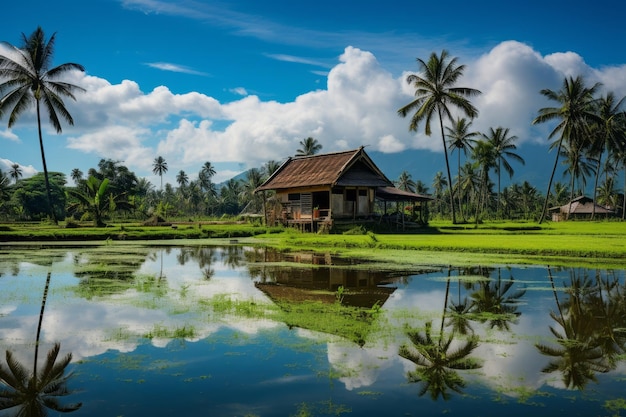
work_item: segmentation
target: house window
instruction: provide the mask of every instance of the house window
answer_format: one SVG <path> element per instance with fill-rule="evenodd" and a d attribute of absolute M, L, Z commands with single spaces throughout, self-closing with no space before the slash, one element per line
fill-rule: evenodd
<path fill-rule="evenodd" d="M 346 192 L 345 197 L 346 201 L 356 201 L 356 189 L 347 189 Z"/>
<path fill-rule="evenodd" d="M 292 193 L 288 194 L 288 201 L 299 201 L 300 199 L 300 193 Z"/>

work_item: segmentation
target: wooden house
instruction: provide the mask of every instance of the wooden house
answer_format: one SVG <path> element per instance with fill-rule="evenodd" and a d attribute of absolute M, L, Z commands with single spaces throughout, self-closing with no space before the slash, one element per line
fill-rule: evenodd
<path fill-rule="evenodd" d="M 375 202 L 383 192 L 386 198 L 397 198 L 404 194 L 403 201 L 430 200 L 430 197 L 413 194 L 409 196 L 394 187 L 392 182 L 378 168 L 361 146 L 360 149 L 308 156 L 292 157 L 283 163 L 255 192 L 262 192 L 272 190 L 276 191 L 276 198 L 280 203 L 280 215 L 275 217 L 284 224 L 296 225 L 309 230 L 317 230 L 319 226 L 330 226 L 336 220 L 351 220 L 371 218 L 375 212 Z M 399 193 L 394 195 L 394 190 Z"/>

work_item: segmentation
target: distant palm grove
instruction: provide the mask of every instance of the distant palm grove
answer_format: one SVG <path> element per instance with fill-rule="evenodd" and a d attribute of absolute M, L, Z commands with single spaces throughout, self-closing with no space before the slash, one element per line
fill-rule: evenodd
<path fill-rule="evenodd" d="M 432 178 L 413 179 L 410 172 L 402 172 L 395 182 L 399 189 L 433 196 L 429 209 L 430 219 L 449 219 L 454 223 L 501 219 L 521 219 L 542 221 L 547 218 L 549 208 L 563 205 L 592 188 L 594 202 L 615 211 L 615 218 L 624 219 L 624 191 L 618 189 L 621 174 L 626 185 L 626 114 L 622 107 L 624 98 L 617 98 L 610 91 L 600 95 L 601 84 L 588 85 L 582 77 L 565 77 L 559 90 L 544 89 L 539 92 L 554 106 L 539 109 L 532 124 L 550 123 L 551 131 L 547 139 L 556 155 L 545 194 L 528 182 L 501 187 L 502 174 L 513 180 L 516 168 L 526 162 L 517 152 L 516 138 L 506 126 L 494 126 L 484 132 L 473 131 L 472 124 L 480 113 L 470 100 L 482 93 L 478 90 L 457 85 L 466 68 L 444 50 L 440 54 L 432 53 L 428 60 L 417 59 L 419 73 L 408 76 L 406 81 L 415 88 L 415 99 L 396 111 L 402 117 L 409 117 L 409 130 L 417 133 L 421 128 L 428 137 L 435 131 L 443 147 L 445 170 L 435 173 Z M 0 117 L 12 128 L 26 110 L 35 107 L 43 172 L 23 179 L 21 167 L 14 163 L 8 172 L 0 171 L 0 221 L 22 221 L 45 220 L 90 221 L 98 227 L 111 220 L 132 220 L 154 218 L 190 220 L 247 214 L 263 215 L 274 203 L 272 193 L 259 194 L 254 192 L 281 164 L 275 160 L 219 185 L 214 183 L 215 169 L 209 160 L 192 172 L 177 171 L 175 184 L 163 183 L 163 175 L 168 172 L 168 163 L 161 155 L 154 155 L 152 172 L 160 179 L 158 187 L 139 177 L 122 162 L 105 158 L 85 173 L 76 168 L 71 171 L 72 186 L 64 174 L 47 170 L 41 123 L 42 117 L 47 117 L 58 134 L 62 132 L 61 120 L 70 125 L 74 123 L 63 102 L 63 98 L 75 99 L 74 93 L 84 89 L 63 81 L 63 75 L 72 70 L 85 71 L 81 65 L 72 63 L 51 67 L 55 34 L 47 40 L 42 29 L 38 27 L 30 36 L 22 35 L 23 43 L 19 48 L 4 42 L 14 53 L 10 57 L 0 55 Z M 321 151 L 322 145 L 313 137 L 301 140 L 295 156 L 313 155 Z"/>

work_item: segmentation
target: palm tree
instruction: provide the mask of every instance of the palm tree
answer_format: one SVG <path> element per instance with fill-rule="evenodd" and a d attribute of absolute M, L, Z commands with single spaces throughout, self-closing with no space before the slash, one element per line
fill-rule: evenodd
<path fill-rule="evenodd" d="M 585 136 L 589 134 L 591 123 L 600 121 L 593 108 L 594 95 L 601 84 L 597 83 L 590 87 L 586 87 L 582 76 L 565 78 L 561 90 L 555 91 L 548 89 L 544 89 L 539 92 L 548 99 L 559 103 L 561 107 L 547 107 L 539 109 L 539 114 L 531 123 L 536 124 L 552 121 L 559 122 L 549 135 L 547 139 L 554 139 L 559 135 L 555 142 L 551 144 L 550 149 L 557 147 L 555 162 L 549 181 L 544 204 L 539 222 L 541 224 L 546 214 L 550 194 L 550 190 L 561 152 L 561 147 L 565 144 L 571 142 L 581 142 Z"/>
<path fill-rule="evenodd" d="M 509 178 L 512 178 L 514 171 L 507 159 L 508 158 L 514 159 L 524 165 L 525 163 L 524 159 L 514 152 L 517 146 L 513 143 L 517 140 L 517 136 L 508 136 L 509 130 L 508 128 L 499 127 L 495 129 L 491 128 L 488 134 L 482 134 L 483 139 L 491 143 L 496 161 L 495 171 L 498 177 L 498 202 L 497 206 L 499 211 L 500 204 L 501 176 L 502 167 L 509 174 Z"/>
<path fill-rule="evenodd" d="M 442 171 L 438 171 L 435 175 L 432 185 L 434 190 L 434 197 L 437 205 L 439 209 L 439 215 L 442 216 L 441 208 L 442 208 L 441 200 L 443 193 L 443 188 L 447 186 L 448 182 Z"/>
<path fill-rule="evenodd" d="M 620 109 L 626 97 L 617 101 L 613 93 L 609 93 L 605 96 L 600 98 L 598 102 L 598 113 L 601 121 L 594 133 L 596 133 L 593 137 L 593 152 L 597 157 L 597 167 L 595 171 L 595 177 L 593 201 L 596 201 L 598 186 L 598 181 L 602 164 L 602 158 L 606 148 L 611 149 L 624 149 L 626 145 L 624 145 L 626 136 L 624 121 L 625 123 L 625 115 Z M 594 204 L 591 218 L 594 219 L 596 205 Z"/>
<path fill-rule="evenodd" d="M 407 83 L 414 85 L 416 98 L 411 102 L 398 110 L 399 115 L 405 117 L 409 112 L 414 111 L 409 127 L 409 131 L 417 131 L 420 122 L 425 120 L 425 132 L 426 136 L 431 136 L 431 121 L 434 115 L 438 115 L 448 178 L 451 178 L 447 149 L 445 141 L 443 122 L 445 118 L 453 119 L 449 105 L 453 105 L 469 118 L 473 118 L 478 115 L 478 111 L 471 103 L 468 98 L 480 94 L 479 90 L 463 87 L 455 87 L 456 82 L 463 74 L 465 65 L 457 65 L 457 58 L 450 58 L 447 51 L 443 50 L 438 57 L 433 51 L 427 63 L 418 57 L 417 61 L 423 76 L 412 74 L 407 77 Z M 456 215 L 454 205 L 454 198 L 451 184 L 449 184 L 452 221 L 456 224 Z"/>
<path fill-rule="evenodd" d="M 411 179 L 411 174 L 406 171 L 403 171 L 396 182 L 396 187 L 401 190 L 412 192 L 415 192 L 415 182 Z"/>
<path fill-rule="evenodd" d="M 459 182 L 459 192 L 467 196 L 468 206 L 468 218 L 469 216 L 469 211 L 471 200 L 477 200 L 480 193 L 481 185 L 481 178 L 477 169 L 478 167 L 473 163 L 468 161 L 462 166 L 461 173 L 461 178 Z"/>
<path fill-rule="evenodd" d="M 576 188 L 576 181 L 578 181 L 578 191 L 580 195 L 583 195 L 586 187 L 587 177 L 591 175 L 596 162 L 593 158 L 586 157 L 587 154 L 582 152 L 580 147 L 585 145 L 577 140 L 576 142 L 564 144 L 561 150 L 561 155 L 564 159 L 562 162 L 566 167 L 563 174 L 570 173 L 570 201 L 567 214 L 569 218 L 572 202 Z"/>
<path fill-rule="evenodd" d="M 160 175 L 161 185 L 161 192 L 163 189 L 162 175 L 168 171 L 168 167 L 167 163 L 163 157 L 159 156 L 154 160 L 153 164 L 153 168 L 152 172 L 156 175 Z"/>
<path fill-rule="evenodd" d="M 1 207 L 4 200 L 9 197 L 9 191 L 10 181 L 9 176 L 0 169 L 0 207 Z"/>
<path fill-rule="evenodd" d="M 317 154 L 322 148 L 322 145 L 315 139 L 311 137 L 307 137 L 306 139 L 300 141 L 299 143 L 301 147 L 296 152 L 296 156 L 309 156 Z"/>
<path fill-rule="evenodd" d="M 458 188 L 458 183 L 461 177 L 460 173 L 461 169 L 461 151 L 463 151 L 464 155 L 467 155 L 467 150 L 473 150 L 473 146 L 477 141 L 473 138 L 479 135 L 478 131 L 468 132 L 473 122 L 469 122 L 464 118 L 457 118 L 454 122 L 452 128 L 447 126 L 445 128 L 449 134 L 445 135 L 448 137 L 448 146 L 451 151 L 458 150 L 457 171 L 457 190 Z M 460 192 L 458 196 L 459 206 L 459 212 L 462 212 L 462 202 Z"/>
<path fill-rule="evenodd" d="M 75 169 L 72 169 L 70 176 L 76 185 L 78 185 L 83 176 L 83 172 L 78 168 L 73 168 Z"/>
<path fill-rule="evenodd" d="M 559 206 L 564 204 L 567 200 L 569 193 L 567 185 L 559 181 L 554 184 L 554 190 L 552 196 L 553 206 Z"/>
<path fill-rule="evenodd" d="M 597 200 L 598 204 L 605 205 L 603 206 L 614 208 L 618 205 L 617 196 L 617 192 L 615 186 L 614 177 L 609 176 L 596 188 Z"/>
<path fill-rule="evenodd" d="M 180 188 L 184 188 L 185 187 L 189 184 L 189 179 L 187 175 L 184 171 L 185 170 L 180 170 L 176 177 L 177 183 L 178 183 Z"/>
<path fill-rule="evenodd" d="M 478 225 L 480 216 L 479 217 L 480 212 L 486 201 L 487 189 L 489 182 L 489 171 L 491 168 L 496 166 L 495 150 L 491 142 L 483 140 L 477 142 L 472 152 L 472 156 L 480 170 L 480 179 L 479 196 L 477 200 L 476 215 L 475 220 L 476 226 Z"/>
<path fill-rule="evenodd" d="M 9 111 L 8 128 L 12 127 L 23 113 L 34 103 L 36 110 L 39 142 L 48 200 L 48 209 L 54 224 L 58 223 L 54 210 L 44 149 L 41 124 L 41 104 L 47 110 L 50 122 L 58 134 L 62 132 L 60 117 L 70 125 L 74 124 L 73 118 L 65 107 L 62 98 L 67 97 L 75 100 L 74 91 L 86 91 L 79 86 L 58 80 L 65 74 L 73 70 L 84 71 L 84 66 L 74 63 L 67 63 L 51 68 L 56 32 L 46 41 L 45 34 L 39 26 L 29 37 L 22 33 L 22 49 L 5 42 L 2 43 L 11 50 L 14 59 L 0 54 L 0 90 L 3 94 L 0 98 L 0 116 L 4 113 Z"/>
<path fill-rule="evenodd" d="M 239 196 L 241 201 L 246 203 L 246 207 L 251 206 L 251 208 L 254 213 L 259 213 L 262 209 L 265 214 L 265 208 L 260 206 L 260 202 L 264 207 L 265 201 L 256 194 L 255 191 L 263 182 L 261 170 L 252 167 L 246 174 L 246 180 L 243 184 L 243 188 Z"/>
<path fill-rule="evenodd" d="M 216 171 L 211 162 L 208 161 L 203 164 L 201 171 L 202 175 L 210 180 L 212 179 L 212 178 L 216 173 Z"/>
<path fill-rule="evenodd" d="M 274 174 L 280 167 L 280 165 L 277 161 L 273 160 L 269 160 L 264 164 L 263 169 L 263 173 L 266 178 L 268 178 Z"/>
<path fill-rule="evenodd" d="M 9 172 L 10 177 L 14 180 L 15 184 L 17 184 L 18 179 L 23 176 L 22 169 L 21 169 L 19 164 L 16 163 L 11 165 L 11 169 Z"/>

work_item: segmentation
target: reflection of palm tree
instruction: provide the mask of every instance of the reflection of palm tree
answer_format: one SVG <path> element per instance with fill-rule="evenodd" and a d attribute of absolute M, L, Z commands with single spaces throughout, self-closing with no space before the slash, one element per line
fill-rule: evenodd
<path fill-rule="evenodd" d="M 589 310 L 594 321 L 594 327 L 597 332 L 598 342 L 611 366 L 614 365 L 618 355 L 625 352 L 626 348 L 626 314 L 624 300 L 623 288 L 620 284 L 619 278 L 615 275 L 615 271 L 607 272 L 607 277 L 602 277 L 600 271 L 596 271 L 596 277 L 597 291 L 588 304 Z"/>
<path fill-rule="evenodd" d="M 208 266 L 202 270 L 203 276 L 205 280 L 210 281 L 213 277 L 215 273 L 215 271 L 209 266 Z"/>
<path fill-rule="evenodd" d="M 478 290 L 471 295 L 474 303 L 474 311 L 477 313 L 487 313 L 490 317 L 481 321 L 489 321 L 490 328 L 496 327 L 500 330 L 510 330 L 509 323 L 514 322 L 521 313 L 517 309 L 519 299 L 525 295 L 526 290 L 518 290 L 510 294 L 509 293 L 514 284 L 514 279 L 512 276 L 505 282 L 502 281 L 501 272 L 501 268 L 498 268 L 498 277 L 497 281 L 481 282 Z"/>
<path fill-rule="evenodd" d="M 421 396 L 428 392 L 433 400 L 437 400 L 440 395 L 445 400 L 449 400 L 448 388 L 460 394 L 466 384 L 456 370 L 468 370 L 480 368 L 481 364 L 467 356 L 478 346 L 478 339 L 473 336 L 461 344 L 458 348 L 451 350 L 454 337 L 454 332 L 446 338 L 441 337 L 435 342 L 431 336 L 432 322 L 428 322 L 423 334 L 418 331 L 410 330 L 407 334 L 414 347 L 403 345 L 400 349 L 400 356 L 411 361 L 417 365 L 416 369 L 408 373 L 409 382 L 423 383 L 419 395 Z"/>
<path fill-rule="evenodd" d="M 234 269 L 242 265 L 244 261 L 243 253 L 243 249 L 241 247 L 232 245 L 234 246 L 229 246 L 222 252 L 221 257 L 224 265 L 230 267 L 228 268 Z"/>
<path fill-rule="evenodd" d="M 416 370 L 408 372 L 408 380 L 412 383 L 421 383 L 422 387 L 419 394 L 421 396 L 428 392 L 433 400 L 437 400 L 440 395 L 445 400 L 449 399 L 448 388 L 460 394 L 465 386 L 463 378 L 455 371 L 460 370 L 468 370 L 480 368 L 482 365 L 472 358 L 468 358 L 469 354 L 478 346 L 478 338 L 473 335 L 459 346 L 451 351 L 455 333 L 444 336 L 444 329 L 446 318 L 446 308 L 448 302 L 450 283 L 450 277 L 447 278 L 444 306 L 439 336 L 436 341 L 431 337 L 432 322 L 426 323 L 424 333 L 410 329 L 406 333 L 414 347 L 405 344 L 401 346 L 399 352 L 400 356 L 411 361 L 417 365 Z"/>
<path fill-rule="evenodd" d="M 473 303 L 471 303 L 467 297 L 461 298 L 461 280 L 459 276 L 457 284 L 458 294 L 457 301 L 451 301 L 447 306 L 449 313 L 449 317 L 446 323 L 447 326 L 452 326 L 453 331 L 465 335 L 474 333 L 474 331 L 470 324 L 468 316 L 472 313 Z"/>
<path fill-rule="evenodd" d="M 65 384 L 72 374 L 64 375 L 66 368 L 71 361 L 73 354 L 69 353 L 58 362 L 56 362 L 60 349 L 60 344 L 56 343 L 48 353 L 46 361 L 41 372 L 37 371 L 39 343 L 45 305 L 52 273 L 48 272 L 42 302 L 37 330 L 33 370 L 31 375 L 25 366 L 18 362 L 11 351 L 6 351 L 6 368 L 0 363 L 0 383 L 6 386 L 6 388 L 0 388 L 0 410 L 19 407 L 16 413 L 17 416 L 47 416 L 46 408 L 61 412 L 70 412 L 78 410 L 83 404 L 75 403 L 63 406 L 59 402 L 58 397 L 65 396 L 71 394 Z"/>
<path fill-rule="evenodd" d="M 548 267 L 549 278 L 552 286 L 553 293 L 557 307 L 558 313 L 551 312 L 550 316 L 561 327 L 562 332 L 551 326 L 549 328 L 552 334 L 556 337 L 559 348 L 539 343 L 535 345 L 540 353 L 555 358 L 541 371 L 545 373 L 561 372 L 563 383 L 568 387 L 583 389 L 588 381 L 597 381 L 595 376 L 597 372 L 604 373 L 609 371 L 610 367 L 604 357 L 604 353 L 599 344 L 596 335 L 597 330 L 594 325 L 594 321 L 587 317 L 582 307 L 583 297 L 591 292 L 589 280 L 585 278 L 581 280 L 580 277 L 570 276 L 571 287 L 568 289 L 569 299 L 566 303 L 560 304 L 550 267 Z"/>

